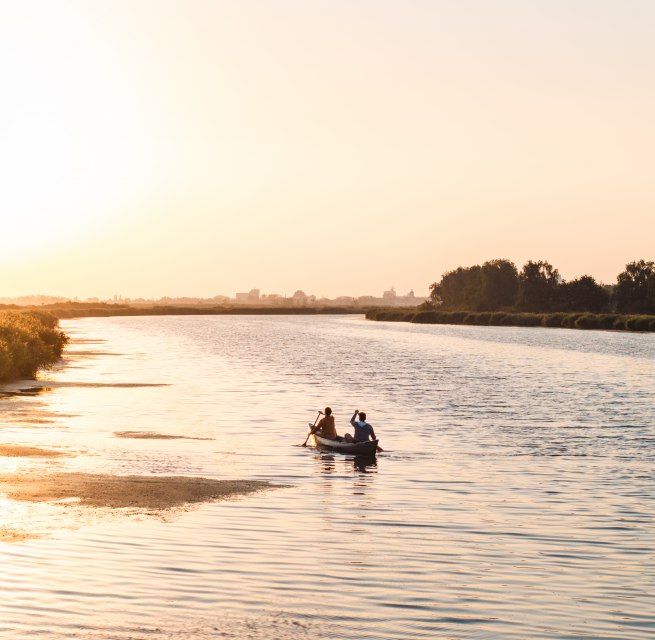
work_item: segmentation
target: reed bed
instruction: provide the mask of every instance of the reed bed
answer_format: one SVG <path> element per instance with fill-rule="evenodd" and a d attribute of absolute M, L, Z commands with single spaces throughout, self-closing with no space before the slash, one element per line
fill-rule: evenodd
<path fill-rule="evenodd" d="M 23 378 L 33 378 L 39 369 L 50 367 L 60 358 L 64 347 L 68 340 L 66 336 L 58 327 L 58 319 L 50 313 L 41 311 L 9 311 L 0 311 L 0 381 Z"/>

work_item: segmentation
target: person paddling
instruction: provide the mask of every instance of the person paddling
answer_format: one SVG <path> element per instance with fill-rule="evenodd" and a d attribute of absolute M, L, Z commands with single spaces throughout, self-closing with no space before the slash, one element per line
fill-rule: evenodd
<path fill-rule="evenodd" d="M 350 421 L 350 422 L 354 429 L 354 437 L 349 434 L 345 434 L 346 441 L 358 443 L 359 442 L 365 442 L 376 439 L 375 433 L 372 426 L 366 422 L 366 416 L 365 412 L 360 412 L 356 409 Z M 355 419 L 359 414 L 359 420 Z"/>
<path fill-rule="evenodd" d="M 319 421 L 314 430 L 314 432 L 326 439 L 335 440 L 337 439 L 337 434 L 335 424 L 335 420 L 330 407 L 326 407 L 324 413 L 324 417 Z"/>

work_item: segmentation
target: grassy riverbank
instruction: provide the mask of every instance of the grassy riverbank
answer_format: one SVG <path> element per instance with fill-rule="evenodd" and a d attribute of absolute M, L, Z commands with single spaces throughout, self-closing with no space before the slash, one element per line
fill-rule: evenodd
<path fill-rule="evenodd" d="M 366 309 L 352 307 L 305 307 L 279 306 L 223 306 L 199 305 L 185 306 L 163 305 L 136 305 L 101 303 L 67 302 L 45 305 L 32 309 L 45 310 L 56 318 L 63 319 L 86 317 L 137 316 L 188 315 L 305 315 L 328 314 L 358 314 L 365 313 Z"/>
<path fill-rule="evenodd" d="M 33 378 L 39 369 L 53 365 L 60 357 L 67 340 L 65 334 L 58 329 L 58 319 L 50 313 L 39 311 L 8 311 L 0 311 L 0 382 L 20 378 Z"/>
<path fill-rule="evenodd" d="M 371 320 L 407 322 L 422 324 L 439 324 L 497 326 L 549 327 L 638 331 L 655 331 L 655 315 L 598 314 L 590 313 L 526 313 L 447 311 L 406 309 L 377 309 L 366 312 L 366 318 Z"/>

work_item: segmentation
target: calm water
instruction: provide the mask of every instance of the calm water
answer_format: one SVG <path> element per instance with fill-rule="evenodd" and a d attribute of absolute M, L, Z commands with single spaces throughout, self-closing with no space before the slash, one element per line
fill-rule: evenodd
<path fill-rule="evenodd" d="M 76 455 L 53 462 L 0 457 L 2 471 L 34 469 L 265 479 L 288 487 L 176 512 L 159 518 L 56 505 L 17 503 L 0 497 L 0 526 L 40 534 L 40 538 L 0 544 L 0 636 L 10 638 L 166 639 L 175 638 L 477 638 L 563 638 L 648 639 L 655 637 L 655 335 L 491 327 L 428 327 L 368 322 L 358 317 L 289 317 L 186 317 L 83 319 L 62 323 L 73 339 L 62 366 L 38 381 L 48 389 L 32 397 L 0 398 L 0 443 L 60 448 Z M 307 424 L 326 403 L 332 406 L 342 433 L 355 407 L 366 411 L 386 450 L 374 463 L 302 448 Z M 117 439 L 112 433 L 129 430 L 214 438 L 210 441 Z"/>

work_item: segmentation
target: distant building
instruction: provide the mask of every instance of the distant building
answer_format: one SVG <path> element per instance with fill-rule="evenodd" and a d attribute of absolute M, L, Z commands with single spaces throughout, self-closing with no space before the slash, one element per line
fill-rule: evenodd
<path fill-rule="evenodd" d="M 255 304 L 259 303 L 260 299 L 260 289 L 253 289 L 246 293 L 242 292 L 237 292 L 235 296 L 236 302 L 240 304 Z"/>
<path fill-rule="evenodd" d="M 383 306 L 410 307 L 417 306 L 427 301 L 427 297 L 417 297 L 412 289 L 405 296 L 398 296 L 393 286 L 390 290 L 384 292 L 381 301 Z"/>
<path fill-rule="evenodd" d="M 390 290 L 386 291 L 383 292 L 383 297 L 382 295 L 383 300 L 386 304 L 393 305 L 395 304 L 396 298 L 397 296 L 394 287 L 392 286 Z"/>
<path fill-rule="evenodd" d="M 274 294 L 265 294 L 261 295 L 260 300 L 261 303 L 267 305 L 281 305 L 284 300 L 282 296 L 278 294 L 272 293 Z"/>

